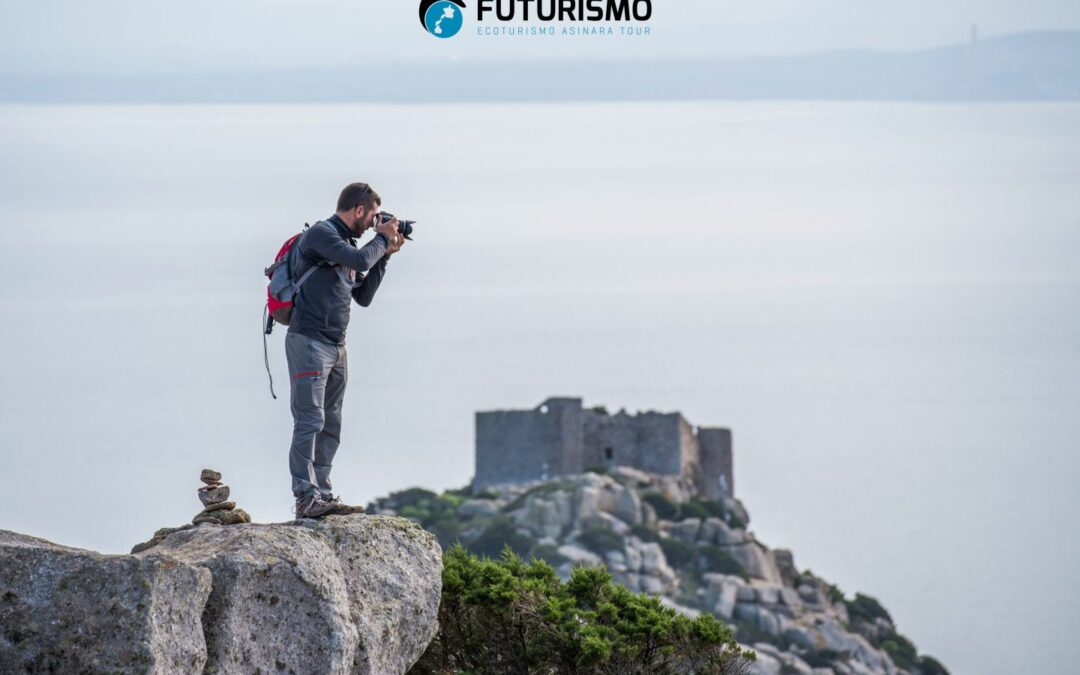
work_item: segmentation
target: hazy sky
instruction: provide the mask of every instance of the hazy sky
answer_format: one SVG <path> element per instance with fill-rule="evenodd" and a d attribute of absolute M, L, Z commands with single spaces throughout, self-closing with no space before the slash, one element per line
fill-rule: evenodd
<path fill-rule="evenodd" d="M 783 54 L 842 48 L 914 49 L 967 40 L 972 22 L 978 23 L 981 36 L 1035 29 L 1080 29 L 1080 4 L 1074 0 L 984 0 L 887 2 L 859 0 L 734 2 L 727 0 L 653 0 L 652 37 L 642 39 L 565 37 L 521 39 L 476 36 L 470 32 L 468 19 L 463 34 L 449 40 L 437 40 L 425 35 L 419 24 L 415 2 L 342 0 L 96 0 L 0 0 L 0 72 L 196 70 L 276 66 L 351 65 L 379 62 L 456 58 L 479 59 L 552 58 L 643 58 L 712 55 Z M 467 18 L 472 19 L 475 0 L 470 0 Z"/>

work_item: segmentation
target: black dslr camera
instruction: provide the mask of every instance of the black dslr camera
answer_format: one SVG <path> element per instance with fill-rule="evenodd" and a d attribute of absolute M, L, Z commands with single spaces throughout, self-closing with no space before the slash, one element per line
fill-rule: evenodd
<path fill-rule="evenodd" d="M 412 240 L 411 235 L 413 231 L 413 225 L 417 222 L 410 220 L 399 220 L 398 231 L 405 239 Z M 387 212 L 379 212 L 376 218 L 376 225 L 384 224 L 391 221 L 396 217 L 392 214 Z"/>

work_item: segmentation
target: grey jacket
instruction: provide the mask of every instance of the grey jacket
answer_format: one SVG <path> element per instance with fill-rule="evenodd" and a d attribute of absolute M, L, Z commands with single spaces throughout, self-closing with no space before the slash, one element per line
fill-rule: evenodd
<path fill-rule="evenodd" d="M 295 280 L 313 264 L 335 263 L 341 267 L 321 266 L 306 280 L 294 301 L 293 311 L 288 331 L 302 334 L 321 341 L 337 345 L 344 344 L 352 300 L 365 307 L 370 304 L 383 278 L 389 256 L 384 253 L 390 241 L 381 233 L 361 248 L 356 248 L 355 235 L 336 214 L 326 220 L 318 222 L 304 232 L 297 244 L 296 268 L 291 271 Z"/>

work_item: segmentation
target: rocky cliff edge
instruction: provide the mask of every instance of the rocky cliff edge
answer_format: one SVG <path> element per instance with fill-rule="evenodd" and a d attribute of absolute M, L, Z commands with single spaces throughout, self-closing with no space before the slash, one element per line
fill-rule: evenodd
<path fill-rule="evenodd" d="M 355 515 L 273 524 L 201 525 L 161 530 L 131 555 L 103 555 L 0 529 L 0 672 L 161 673 L 236 673 L 240 672 L 385 674 L 406 672 L 420 656 L 436 632 L 441 589 L 442 550 L 435 537 L 407 519 L 389 516 Z"/>

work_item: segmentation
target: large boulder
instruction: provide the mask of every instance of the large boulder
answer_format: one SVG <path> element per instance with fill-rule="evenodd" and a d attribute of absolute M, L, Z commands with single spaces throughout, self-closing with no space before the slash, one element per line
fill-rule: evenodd
<path fill-rule="evenodd" d="M 408 519 L 371 516 L 351 516 L 297 521 L 300 525 L 321 534 L 333 548 L 343 570 L 353 618 L 359 632 L 360 642 L 354 673 L 404 673 L 418 660 L 437 633 L 441 592 L 442 552 L 435 536 Z M 349 527 L 341 527 L 341 520 L 349 520 Z"/>
<path fill-rule="evenodd" d="M 407 519 L 385 516 L 350 515 L 278 524 L 205 525 L 160 532 L 134 555 L 104 556 L 9 533 L 0 534 L 0 672 L 171 673 L 312 672 L 362 675 L 406 672 L 419 658 L 436 632 L 441 588 L 441 550 L 435 537 Z"/>
<path fill-rule="evenodd" d="M 641 504 L 641 500 L 637 493 L 634 489 L 626 487 L 618 488 L 612 514 L 629 525 L 636 525 L 642 523 Z"/>
<path fill-rule="evenodd" d="M 206 673 L 233 673 L 259 664 L 276 665 L 276 669 L 349 674 L 361 643 L 352 617 L 345 577 L 340 561 L 326 538 L 307 528 L 286 524 L 240 526 L 205 525 L 172 533 L 155 546 L 134 555 L 146 559 L 176 560 L 211 571 L 214 586 L 204 612 L 203 621 L 208 656 L 205 668 Z"/>
<path fill-rule="evenodd" d="M 129 555 L 108 555 L 60 545 L 26 535 L 0 530 L 0 672 L 111 673 L 202 673 L 207 657 L 201 621 L 204 606 L 211 591 L 211 572 L 171 559 L 144 559 Z"/>
<path fill-rule="evenodd" d="M 726 547 L 727 552 L 742 565 L 747 575 L 753 578 L 762 579 L 774 584 L 781 584 L 782 580 L 771 557 L 765 549 L 758 543 L 752 541 L 743 545 Z"/>
<path fill-rule="evenodd" d="M 733 615 L 738 598 L 738 590 L 745 586 L 745 582 L 738 577 L 711 573 L 703 576 L 703 580 L 707 583 L 703 600 L 704 607 L 709 611 L 718 616 L 729 620 Z"/>
<path fill-rule="evenodd" d="M 702 522 L 700 518 L 688 518 L 675 523 L 671 530 L 671 536 L 687 543 L 694 543 L 697 539 Z"/>

